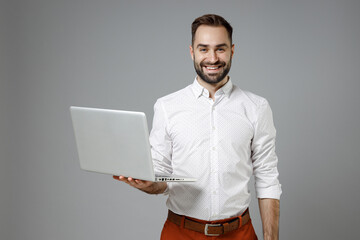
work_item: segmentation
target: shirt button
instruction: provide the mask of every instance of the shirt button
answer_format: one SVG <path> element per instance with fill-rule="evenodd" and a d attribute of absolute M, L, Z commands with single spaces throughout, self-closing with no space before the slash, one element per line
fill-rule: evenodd
<path fill-rule="evenodd" d="M 212 130 L 215 130 L 216 129 L 214 125 L 212 128 Z"/>
<path fill-rule="evenodd" d="M 212 150 L 215 151 L 216 149 L 216 147 L 212 147 Z"/>

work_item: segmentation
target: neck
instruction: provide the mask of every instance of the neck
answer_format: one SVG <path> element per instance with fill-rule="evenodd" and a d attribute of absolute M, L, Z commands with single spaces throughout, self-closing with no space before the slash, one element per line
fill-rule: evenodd
<path fill-rule="evenodd" d="M 210 83 L 206 82 L 198 76 L 197 75 L 197 79 L 200 85 L 207 89 L 209 91 L 210 99 L 211 97 L 214 101 L 215 99 L 215 95 L 216 91 L 226 84 L 228 82 L 229 78 L 227 75 L 224 79 L 217 83 Z"/>

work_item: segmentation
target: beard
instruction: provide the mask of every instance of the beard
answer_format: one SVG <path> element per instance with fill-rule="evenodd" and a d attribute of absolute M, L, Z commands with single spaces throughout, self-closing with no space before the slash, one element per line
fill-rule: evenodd
<path fill-rule="evenodd" d="M 211 84 L 215 84 L 221 82 L 228 74 L 230 70 L 231 66 L 231 58 L 226 64 L 226 62 L 218 60 L 218 61 L 214 63 L 204 62 L 199 63 L 201 64 L 196 63 L 195 59 L 194 57 L 194 62 L 193 60 L 195 70 L 198 75 L 201 79 L 207 83 Z M 221 72 L 215 73 L 210 73 L 206 74 L 203 70 L 203 67 L 208 66 L 213 66 L 220 66 L 223 68 Z"/>

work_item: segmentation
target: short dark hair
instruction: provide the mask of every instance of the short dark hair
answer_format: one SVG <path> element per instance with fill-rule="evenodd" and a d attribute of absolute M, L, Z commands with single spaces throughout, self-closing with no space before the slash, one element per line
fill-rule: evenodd
<path fill-rule="evenodd" d="M 225 27 L 228 33 L 229 38 L 231 43 L 232 43 L 232 35 L 233 29 L 231 25 L 222 17 L 218 15 L 212 14 L 207 14 L 200 17 L 196 18 L 193 22 L 191 26 L 192 38 L 192 45 L 194 44 L 195 34 L 199 26 L 204 25 L 218 27 L 216 26 L 221 26 Z"/>

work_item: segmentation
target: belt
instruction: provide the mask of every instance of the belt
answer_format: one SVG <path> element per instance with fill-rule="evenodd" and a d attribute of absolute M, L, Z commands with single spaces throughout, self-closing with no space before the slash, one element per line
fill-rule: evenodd
<path fill-rule="evenodd" d="M 218 236 L 229 232 L 237 229 L 241 227 L 247 223 L 250 219 L 249 211 L 247 209 L 240 217 L 233 218 L 228 221 L 218 221 L 200 222 L 181 215 L 176 214 L 169 210 L 167 219 L 171 222 L 175 223 L 176 225 L 181 226 L 183 221 L 184 228 L 194 231 L 198 232 L 203 233 L 207 236 Z"/>

